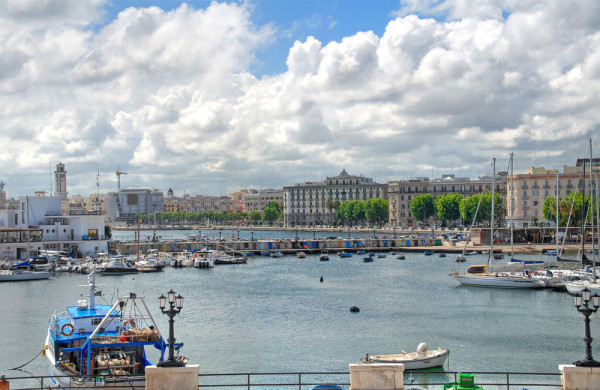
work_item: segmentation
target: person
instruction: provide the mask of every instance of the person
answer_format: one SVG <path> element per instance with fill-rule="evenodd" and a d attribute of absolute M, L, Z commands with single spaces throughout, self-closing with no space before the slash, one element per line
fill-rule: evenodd
<path fill-rule="evenodd" d="M 324 280 L 323 276 L 320 277 L 320 282 L 322 283 Z"/>

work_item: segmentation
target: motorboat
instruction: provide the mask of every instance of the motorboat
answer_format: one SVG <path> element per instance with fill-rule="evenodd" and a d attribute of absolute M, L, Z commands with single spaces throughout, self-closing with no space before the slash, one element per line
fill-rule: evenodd
<path fill-rule="evenodd" d="M 296 256 L 299 258 L 306 258 L 307 256 L 307 254 L 305 252 L 301 251 L 300 251 L 296 253 Z"/>
<path fill-rule="evenodd" d="M 132 263 L 126 260 L 124 256 L 115 256 L 117 257 L 112 257 L 110 261 L 100 268 L 100 275 L 114 275 L 135 274 L 139 272 L 138 268 Z"/>
<path fill-rule="evenodd" d="M 424 251 L 424 255 L 426 256 L 430 256 L 434 254 L 434 252 L 432 251 Z"/>
<path fill-rule="evenodd" d="M 338 254 L 340 258 L 347 258 L 352 257 L 352 253 L 351 252 L 347 252 L 343 251 L 342 252 L 338 252 L 340 253 Z"/>
<path fill-rule="evenodd" d="M 375 259 L 371 256 L 368 256 L 363 258 L 363 262 L 373 262 L 374 260 Z"/>
<path fill-rule="evenodd" d="M 156 272 L 163 271 L 164 265 L 161 264 L 158 259 L 154 258 L 150 257 L 152 258 L 147 258 L 143 260 L 139 260 L 135 262 L 135 266 L 137 267 L 140 272 Z"/>
<path fill-rule="evenodd" d="M 378 256 L 376 257 L 381 258 L 386 258 L 386 254 L 382 253 L 376 255 Z"/>
<path fill-rule="evenodd" d="M 211 268 L 214 266 L 214 262 L 208 258 L 208 253 L 202 252 L 196 252 L 193 257 L 194 259 L 194 267 L 197 268 Z"/>
<path fill-rule="evenodd" d="M 461 254 L 459 254 L 456 258 L 456 262 L 465 262 L 466 260 L 466 259 L 465 255 Z"/>
<path fill-rule="evenodd" d="M 49 279 L 51 275 L 51 272 L 37 271 L 31 271 L 19 269 L 15 270 L 4 270 L 0 271 L 0 282 L 4 282 L 27 281 L 36 280 Z"/>
<path fill-rule="evenodd" d="M 243 257 L 235 257 L 221 251 L 214 251 L 210 252 L 207 258 L 208 260 L 214 262 L 212 263 L 216 265 L 221 264 L 243 264 L 247 263 L 247 258 Z"/>
<path fill-rule="evenodd" d="M 399 253 L 396 255 L 396 259 L 403 260 L 405 260 L 406 257 L 405 254 L 401 253 Z"/>
<path fill-rule="evenodd" d="M 322 251 L 319 257 L 319 260 L 322 261 L 327 261 L 329 260 L 329 256 L 327 251 Z"/>
<path fill-rule="evenodd" d="M 79 388 L 116 387 L 132 389 L 145 389 L 145 368 L 154 364 L 146 354 L 146 348 L 152 346 L 160 351 L 160 361 L 164 360 L 168 346 L 158 328 L 154 319 L 148 310 L 144 298 L 130 292 L 129 296 L 119 298 L 114 304 L 96 304 L 95 270 L 88 275 L 89 300 L 79 299 L 75 306 L 70 306 L 52 315 L 46 337 L 44 351 L 49 364 L 49 377 L 58 388 Z M 182 343 L 176 343 L 175 347 L 178 351 Z M 182 362 L 186 358 L 179 357 Z"/>
<path fill-rule="evenodd" d="M 279 251 L 275 251 L 270 254 L 270 257 L 274 258 L 278 258 L 283 257 L 283 254 Z"/>
<path fill-rule="evenodd" d="M 368 353 L 362 361 L 365 363 L 381 363 L 404 364 L 405 370 L 416 370 L 442 366 L 445 362 L 450 352 L 447 348 L 439 348 L 435 350 L 428 350 L 426 343 L 420 343 L 416 352 L 406 352 L 402 351 L 400 354 L 382 355 L 369 355 Z"/>
<path fill-rule="evenodd" d="M 441 258 L 445 258 L 446 256 L 446 254 L 444 253 L 440 253 L 439 256 Z"/>

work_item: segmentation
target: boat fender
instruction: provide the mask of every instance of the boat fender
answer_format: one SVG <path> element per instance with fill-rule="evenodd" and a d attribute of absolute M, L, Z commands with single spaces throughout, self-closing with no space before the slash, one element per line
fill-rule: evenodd
<path fill-rule="evenodd" d="M 135 329 L 136 328 L 136 324 L 134 320 L 132 319 L 128 319 L 130 320 L 125 321 L 123 325 L 123 329 L 127 330 L 131 329 Z"/>
<path fill-rule="evenodd" d="M 74 332 L 74 327 L 72 324 L 68 323 L 65 324 L 61 326 L 61 333 L 65 336 L 67 337 L 72 335 Z M 68 331 L 67 329 L 68 327 Z"/>

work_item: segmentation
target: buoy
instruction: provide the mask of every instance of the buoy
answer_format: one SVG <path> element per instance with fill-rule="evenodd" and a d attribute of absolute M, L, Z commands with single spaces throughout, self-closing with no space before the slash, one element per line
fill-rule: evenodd
<path fill-rule="evenodd" d="M 322 283 L 324 280 L 323 276 L 320 277 L 320 282 Z"/>
<path fill-rule="evenodd" d="M 350 309 L 351 312 L 360 312 L 360 309 L 359 308 L 355 306 L 351 306 Z"/>

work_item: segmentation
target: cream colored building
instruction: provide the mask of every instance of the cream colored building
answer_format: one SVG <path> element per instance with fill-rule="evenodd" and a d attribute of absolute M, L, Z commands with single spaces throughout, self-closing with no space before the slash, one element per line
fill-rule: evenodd
<path fill-rule="evenodd" d="M 266 189 L 258 190 L 250 189 L 241 195 L 241 199 L 244 204 L 244 208 L 246 212 L 258 211 L 262 212 L 266 205 L 270 202 L 276 202 L 280 204 L 281 208 L 283 208 L 284 200 L 284 190 Z"/>
<path fill-rule="evenodd" d="M 547 226 L 555 226 L 555 220 L 543 213 L 543 204 L 549 196 L 562 198 L 574 191 L 582 192 L 584 182 L 582 166 L 563 166 L 563 172 L 558 174 L 558 189 L 556 183 L 558 170 L 548 170 L 542 167 L 529 169 L 523 174 L 514 174 L 512 184 L 509 176 L 507 188 L 508 194 L 506 208 L 508 221 L 512 220 L 515 227 L 529 227 L 543 223 Z M 589 177 L 589 166 L 586 171 L 585 184 L 587 196 L 592 183 Z M 594 167 L 596 173 L 600 173 L 600 167 Z M 513 201 L 512 207 L 510 203 L 511 197 Z"/>

